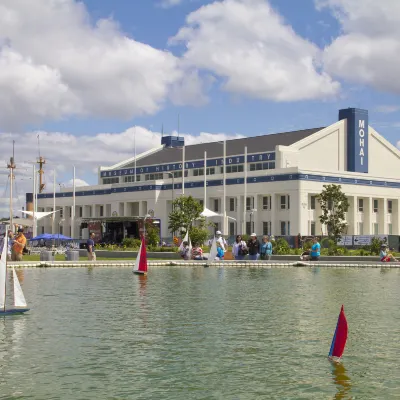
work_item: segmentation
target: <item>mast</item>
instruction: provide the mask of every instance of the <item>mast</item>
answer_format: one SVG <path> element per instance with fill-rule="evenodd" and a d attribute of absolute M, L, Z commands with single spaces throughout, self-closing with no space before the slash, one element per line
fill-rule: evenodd
<path fill-rule="evenodd" d="M 204 211 L 207 207 L 207 202 L 206 198 L 207 188 L 207 153 L 205 150 L 204 155 L 204 198 L 203 205 Z"/>
<path fill-rule="evenodd" d="M 41 193 L 42 193 L 45 187 L 45 185 L 43 179 L 44 169 L 43 171 L 43 166 L 46 162 L 44 158 L 44 157 L 41 156 L 40 152 L 40 148 L 39 135 L 37 135 L 38 143 L 38 147 L 39 157 L 37 160 L 37 164 L 39 164 L 39 172 L 38 170 L 39 176 L 39 188 L 38 192 Z"/>
<path fill-rule="evenodd" d="M 136 159 L 136 125 L 134 128 L 134 183 L 136 183 L 136 168 L 137 164 Z"/>
<path fill-rule="evenodd" d="M 74 239 L 75 231 L 75 218 L 76 198 L 76 175 L 75 164 L 73 167 L 73 202 L 71 216 L 71 235 L 72 239 Z"/>
<path fill-rule="evenodd" d="M 53 206 L 52 225 L 52 234 L 55 234 L 55 218 L 56 212 L 55 214 L 56 208 L 56 171 L 54 168 L 53 175 Z"/>
<path fill-rule="evenodd" d="M 7 167 L 10 171 L 10 219 L 10 223 L 12 231 L 14 232 L 13 223 L 13 192 L 14 170 L 16 166 L 14 162 L 14 149 L 15 141 L 13 141 L 13 154 L 11 158 L 10 156 L 10 161 Z"/>
<path fill-rule="evenodd" d="M 33 218 L 32 237 L 36 237 L 36 216 L 35 218 L 36 210 L 36 167 L 34 163 L 33 166 Z"/>

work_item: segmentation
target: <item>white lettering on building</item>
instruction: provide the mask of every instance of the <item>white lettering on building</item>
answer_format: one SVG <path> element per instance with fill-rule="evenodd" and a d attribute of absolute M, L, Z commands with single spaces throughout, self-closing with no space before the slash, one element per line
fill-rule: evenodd
<path fill-rule="evenodd" d="M 365 153 L 364 154 L 365 144 L 364 140 L 365 132 L 365 120 L 359 120 L 359 145 L 360 149 L 359 153 L 360 159 L 360 164 L 363 165 L 364 165 L 364 161 Z"/>

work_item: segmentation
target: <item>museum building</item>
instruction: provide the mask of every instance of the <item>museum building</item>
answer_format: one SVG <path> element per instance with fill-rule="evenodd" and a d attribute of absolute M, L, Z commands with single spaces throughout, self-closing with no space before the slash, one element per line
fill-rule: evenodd
<path fill-rule="evenodd" d="M 172 237 L 168 229 L 168 216 L 172 209 L 172 201 L 181 194 L 190 195 L 199 200 L 204 208 L 215 213 L 209 220 L 215 223 L 215 230 L 221 230 L 226 237 L 245 232 L 249 233 L 281 235 L 326 235 L 326 228 L 319 223 L 320 208 L 316 196 L 322 191 L 325 184 L 340 184 L 350 203 L 346 218 L 348 235 L 400 235 L 400 151 L 368 124 L 368 110 L 350 108 L 339 111 L 338 121 L 329 126 L 295 131 L 185 146 L 184 137 L 164 136 L 155 148 L 115 165 L 99 167 L 98 185 L 79 187 L 74 192 L 66 188 L 56 192 L 38 194 L 37 211 L 58 211 L 55 216 L 38 221 L 38 233 L 56 232 L 82 239 L 88 238 L 89 231 L 95 231 L 97 235 L 112 240 L 138 236 L 142 220 L 149 215 L 158 221 L 163 239 Z"/>

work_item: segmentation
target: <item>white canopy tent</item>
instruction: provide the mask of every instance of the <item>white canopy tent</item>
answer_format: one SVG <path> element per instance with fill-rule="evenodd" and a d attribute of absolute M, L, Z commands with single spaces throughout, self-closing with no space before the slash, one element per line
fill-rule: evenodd
<path fill-rule="evenodd" d="M 21 212 L 31 216 L 34 217 L 35 220 L 39 220 L 49 215 L 54 214 L 54 213 L 59 211 L 59 210 L 48 212 L 36 212 L 19 210 Z"/>

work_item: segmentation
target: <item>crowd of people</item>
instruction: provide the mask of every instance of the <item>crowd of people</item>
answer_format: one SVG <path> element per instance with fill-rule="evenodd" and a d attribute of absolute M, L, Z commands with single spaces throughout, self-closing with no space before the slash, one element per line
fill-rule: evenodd
<path fill-rule="evenodd" d="M 257 238 L 256 234 L 252 233 L 247 241 L 243 240 L 242 235 L 237 235 L 235 241 L 232 245 L 232 256 L 234 260 L 271 260 L 273 252 L 273 243 L 267 235 L 263 236 L 261 242 Z M 193 248 L 190 250 L 188 242 L 183 242 L 180 253 L 183 260 L 204 260 L 209 259 L 204 254 L 201 246 L 197 243 L 193 243 Z M 319 261 L 321 253 L 321 246 L 317 237 L 313 237 L 310 250 L 305 251 L 300 255 L 300 259 L 304 261 Z M 216 235 L 217 255 L 214 260 L 224 260 L 228 249 L 228 245 L 221 232 L 217 230 Z M 388 262 L 392 261 L 399 262 L 392 254 L 388 252 L 388 245 L 382 244 L 380 252 L 380 261 L 384 262 Z M 208 244 L 211 248 L 212 242 L 211 239 Z"/>
<path fill-rule="evenodd" d="M 268 236 L 264 235 L 261 242 L 257 239 L 257 235 L 253 233 L 248 241 L 243 240 L 241 235 L 237 235 L 235 241 L 232 246 L 232 255 L 235 260 L 243 260 L 247 258 L 250 260 L 270 260 L 273 252 L 272 242 Z M 203 253 L 203 251 L 199 243 L 193 243 L 192 249 L 190 250 L 188 242 L 183 242 L 180 253 L 181 257 L 186 260 L 192 259 L 193 260 L 204 260 L 208 258 Z M 216 235 L 216 239 L 217 253 L 216 260 L 223 260 L 228 249 L 228 245 L 221 232 L 217 230 Z M 212 243 L 212 240 L 209 241 L 209 247 Z"/>

